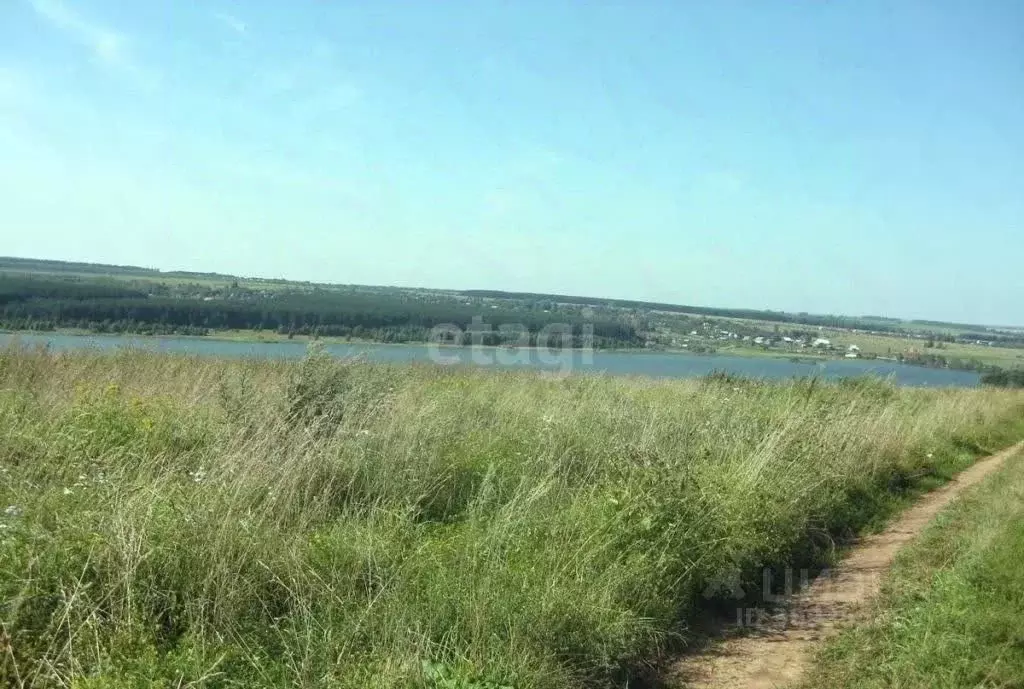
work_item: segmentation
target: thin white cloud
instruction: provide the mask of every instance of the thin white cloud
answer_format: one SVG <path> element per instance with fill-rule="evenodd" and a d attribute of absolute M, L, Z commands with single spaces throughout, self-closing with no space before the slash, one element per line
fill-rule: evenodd
<path fill-rule="evenodd" d="M 120 32 L 85 17 L 61 0 L 29 0 L 30 4 L 39 17 L 72 40 L 80 44 L 90 52 L 94 60 L 103 66 L 129 75 L 144 84 L 151 86 L 153 82 L 152 76 L 135 63 L 129 51 L 127 37 Z"/>
<path fill-rule="evenodd" d="M 59 0 L 30 0 L 31 5 L 38 15 L 52 25 L 89 49 L 98 60 L 110 64 L 121 64 L 126 58 L 124 51 L 124 39 L 122 35 L 108 28 L 86 20 L 71 8 Z"/>
<path fill-rule="evenodd" d="M 211 15 L 229 29 L 239 35 L 246 35 L 248 32 L 248 25 L 240 19 L 230 14 L 223 12 L 215 12 Z"/>

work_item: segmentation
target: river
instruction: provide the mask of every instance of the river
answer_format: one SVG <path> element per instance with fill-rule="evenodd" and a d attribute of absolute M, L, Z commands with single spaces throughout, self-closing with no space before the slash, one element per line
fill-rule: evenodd
<path fill-rule="evenodd" d="M 434 347 L 422 345 L 327 344 L 325 350 L 339 357 L 362 356 L 369 360 L 387 362 L 428 362 L 508 367 L 528 367 L 559 372 L 594 372 L 607 374 L 678 378 L 699 377 L 714 371 L 723 371 L 755 378 L 778 379 L 811 376 L 836 378 L 871 374 L 891 378 L 900 385 L 970 387 L 979 385 L 979 374 L 968 371 L 925 368 L 878 360 L 829 360 L 799 363 L 781 358 L 648 352 L 601 351 L 583 352 L 576 350 L 557 353 L 526 349 L 516 350 L 488 348 Z M 0 348 L 16 341 L 29 346 L 45 344 L 56 350 L 91 348 L 109 350 L 126 347 L 135 347 L 169 352 L 225 357 L 299 358 L 305 354 L 307 346 L 304 342 L 255 342 L 196 337 L 84 336 L 61 334 L 0 333 Z"/>

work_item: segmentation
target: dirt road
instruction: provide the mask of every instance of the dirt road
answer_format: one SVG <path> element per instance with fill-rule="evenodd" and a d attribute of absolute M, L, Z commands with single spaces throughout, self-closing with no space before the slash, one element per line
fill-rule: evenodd
<path fill-rule="evenodd" d="M 977 462 L 944 486 L 924 496 L 881 533 L 868 536 L 852 546 L 845 558 L 827 575 L 814 580 L 803 590 L 795 594 L 766 619 L 760 618 L 750 634 L 723 639 L 701 651 L 679 659 L 669 671 L 668 686 L 708 689 L 767 689 L 786 686 L 800 679 L 818 646 L 841 626 L 856 621 L 866 608 L 865 604 L 878 594 L 882 579 L 899 549 L 917 536 L 937 514 L 963 491 L 981 481 L 1024 447 L 1024 442 Z"/>

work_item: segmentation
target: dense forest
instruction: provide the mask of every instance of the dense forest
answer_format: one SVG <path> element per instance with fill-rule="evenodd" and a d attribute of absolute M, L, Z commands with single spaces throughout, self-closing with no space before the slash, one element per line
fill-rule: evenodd
<path fill-rule="evenodd" d="M 566 314 L 566 306 L 603 309 L 607 312 L 659 312 L 697 316 L 756 320 L 774 323 L 907 334 L 909 324 L 936 328 L 928 335 L 945 342 L 979 340 L 1002 346 L 1024 346 L 1024 332 L 993 332 L 975 325 L 927 320 L 904 321 L 900 319 L 881 316 L 854 317 L 740 308 L 707 307 L 621 299 L 493 290 L 465 290 L 450 293 L 449 305 L 471 301 L 479 312 L 480 303 L 497 302 L 506 314 L 546 310 Z M 163 271 L 152 268 L 26 258 L 0 257 L 0 271 L 11 271 L 10 275 L 29 275 L 36 277 L 45 274 L 59 280 L 75 278 L 109 280 L 111 276 L 149 280 L 147 296 L 162 296 L 166 291 L 160 280 L 171 279 L 195 280 L 199 283 L 212 280 L 227 282 L 249 280 L 219 273 L 188 271 Z M 276 285 L 306 293 L 311 290 L 347 298 L 351 292 L 339 292 L 336 286 L 261 277 L 257 282 Z M 418 291 L 436 295 L 436 290 L 392 290 L 362 286 L 363 292 L 373 294 L 375 301 L 395 301 L 399 294 L 408 296 Z M 315 319 L 295 322 L 294 332 L 316 327 Z M 942 331 L 948 329 L 969 330 L 955 336 Z M 322 299 L 311 305 L 314 310 L 323 308 Z M 325 323 L 320 324 L 355 327 L 346 323 Z M 190 327 L 224 327 L 219 325 L 196 326 L 189 322 Z M 292 303 L 293 308 L 303 311 L 306 307 Z M 487 322 L 498 323 L 491 313 Z M 618 324 L 623 318 L 616 317 L 609 319 Z M 292 322 L 289 316 L 284 319 L 288 328 Z M 393 328 L 393 325 L 382 324 L 374 327 Z M 454 318 L 447 322 L 461 323 L 460 318 Z M 386 304 L 384 309 L 390 309 L 395 304 Z M 503 322 L 524 322 L 518 317 L 514 321 Z"/>
<path fill-rule="evenodd" d="M 899 319 L 877 316 L 855 317 L 749 309 L 709 307 L 614 299 L 549 294 L 508 292 L 495 290 L 466 290 L 458 293 L 464 296 L 521 303 L 566 304 L 607 307 L 630 310 L 649 311 L 723 318 L 744 319 L 773 323 L 889 333 L 908 335 L 907 323 Z M 961 324 L 940 321 L 912 320 L 909 324 L 939 328 L 937 331 L 915 330 L 916 334 L 925 334 L 934 341 L 955 342 L 983 341 L 995 346 L 1024 347 L 1024 332 L 1002 332 L 981 331 L 977 325 Z M 940 330 L 949 328 L 968 329 L 968 332 L 953 334 Z"/>
<path fill-rule="evenodd" d="M 961 333 L 949 330 L 953 324 L 936 321 L 907 321 L 879 316 L 852 317 L 744 309 L 706 307 L 630 300 L 491 290 L 454 291 L 323 284 L 185 271 L 161 271 L 152 268 L 0 257 L 0 329 L 46 331 L 64 328 L 95 332 L 153 335 L 207 335 L 216 331 L 241 330 L 272 332 L 287 336 L 326 336 L 393 343 L 441 340 L 454 344 L 557 346 L 611 348 L 684 348 L 691 352 L 714 352 L 718 343 L 763 338 L 776 342 L 813 342 L 820 327 L 886 333 L 922 340 L 925 349 L 955 342 L 978 342 L 997 347 L 1024 347 L 1024 331 L 973 326 Z M 928 351 L 894 354 L 902 362 L 925 366 L 987 370 L 987 364 Z"/>
<path fill-rule="evenodd" d="M 581 314 L 501 307 L 484 308 L 452 299 L 417 299 L 408 295 L 315 290 L 302 292 L 236 289 L 221 297 L 162 296 L 156 286 L 150 293 L 133 284 L 114 281 L 9 275 L 0 277 L 0 328 L 46 331 L 58 328 L 79 328 L 97 332 L 203 335 L 215 330 L 264 330 L 287 334 L 337 336 L 391 342 L 428 341 L 435 326 L 451 326 L 463 332 L 447 339 L 456 344 L 518 344 L 583 347 L 591 334 L 594 347 L 638 347 L 644 344 L 635 327 L 623 320 L 610 318 L 586 318 Z M 549 340 L 538 336 L 561 325 L 568 326 Z M 522 326 L 526 331 L 499 332 L 501 326 Z"/>
<path fill-rule="evenodd" d="M 857 328 L 888 332 L 901 332 L 900 322 L 868 322 L 863 318 L 802 313 L 793 313 L 767 310 L 709 307 L 616 299 L 533 293 L 522 293 L 493 290 L 466 290 L 459 293 L 463 296 L 529 302 L 544 302 L 595 306 L 689 314 L 725 318 L 751 319 L 770 322 L 839 328 Z"/>

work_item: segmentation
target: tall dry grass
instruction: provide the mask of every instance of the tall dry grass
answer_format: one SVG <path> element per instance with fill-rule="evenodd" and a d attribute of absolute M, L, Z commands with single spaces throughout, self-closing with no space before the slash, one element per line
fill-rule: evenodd
<path fill-rule="evenodd" d="M 727 575 L 753 576 L 762 565 L 818 556 L 836 536 L 860 528 L 896 504 L 901 493 L 948 475 L 980 453 L 1006 444 L 1024 430 L 1024 394 L 1009 391 L 902 389 L 883 381 L 762 383 L 723 376 L 692 382 L 578 376 L 557 380 L 530 373 L 340 362 L 317 354 L 300 363 L 193 358 L 136 351 L 56 353 L 10 349 L 0 354 L 0 508 L 11 507 L 0 519 L 0 678 L 15 686 L 567 687 L 615 683 L 685 636 L 709 584 Z"/>

